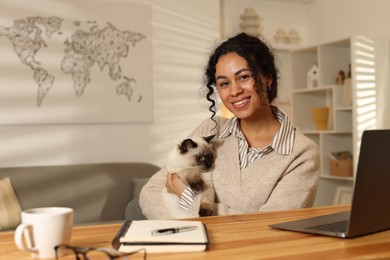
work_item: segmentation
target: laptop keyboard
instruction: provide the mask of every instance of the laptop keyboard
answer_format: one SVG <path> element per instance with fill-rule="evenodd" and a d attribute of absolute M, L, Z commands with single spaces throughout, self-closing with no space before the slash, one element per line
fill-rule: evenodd
<path fill-rule="evenodd" d="M 348 224 L 348 220 L 344 220 L 342 221 L 336 222 L 314 226 L 308 228 L 308 229 L 312 229 L 325 231 L 336 232 L 345 232 L 347 229 Z"/>

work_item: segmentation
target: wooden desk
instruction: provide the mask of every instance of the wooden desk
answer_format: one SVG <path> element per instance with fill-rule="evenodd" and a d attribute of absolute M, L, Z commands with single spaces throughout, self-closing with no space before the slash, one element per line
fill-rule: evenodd
<path fill-rule="evenodd" d="M 353 239 L 343 239 L 277 230 L 267 227 L 270 224 L 330 213 L 346 210 L 350 206 L 333 206 L 327 207 L 263 213 L 217 217 L 207 217 L 200 219 L 208 225 L 209 236 L 211 244 L 206 252 L 163 254 L 148 254 L 146 259 L 268 259 L 272 258 L 279 259 L 351 259 L 390 259 L 390 230 Z M 111 241 L 121 224 L 104 224 L 106 225 L 82 226 L 74 227 L 71 244 L 80 246 L 103 247 L 111 247 Z M 29 254 L 18 250 L 13 241 L 14 232 L 0 232 L 0 260 L 25 259 L 32 259 Z"/>

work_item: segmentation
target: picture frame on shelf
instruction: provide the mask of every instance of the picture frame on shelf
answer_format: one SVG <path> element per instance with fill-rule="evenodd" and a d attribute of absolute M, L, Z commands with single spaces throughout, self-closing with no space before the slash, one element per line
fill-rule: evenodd
<path fill-rule="evenodd" d="M 347 204 L 351 204 L 352 203 L 353 187 L 349 186 L 338 186 L 336 189 L 336 193 L 335 193 L 333 205 Z"/>

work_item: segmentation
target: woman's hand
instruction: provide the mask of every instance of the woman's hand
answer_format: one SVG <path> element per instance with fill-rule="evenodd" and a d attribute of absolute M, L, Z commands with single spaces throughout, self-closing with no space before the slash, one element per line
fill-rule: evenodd
<path fill-rule="evenodd" d="M 169 173 L 167 174 L 166 187 L 168 192 L 176 195 L 180 198 L 179 199 L 181 198 L 183 192 L 186 188 L 186 186 L 181 179 L 176 173 Z"/>

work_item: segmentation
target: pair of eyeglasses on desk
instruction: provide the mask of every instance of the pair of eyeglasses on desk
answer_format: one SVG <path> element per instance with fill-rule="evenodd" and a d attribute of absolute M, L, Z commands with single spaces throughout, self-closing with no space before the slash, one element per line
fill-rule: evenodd
<path fill-rule="evenodd" d="M 84 260 L 116 260 L 137 259 L 141 259 L 146 260 L 147 253 L 145 249 L 141 249 L 128 253 L 120 252 L 114 249 L 108 248 L 100 248 L 86 247 L 72 246 L 64 244 L 61 244 L 56 246 L 55 245 L 56 257 L 57 260 L 67 259 Z"/>

